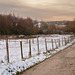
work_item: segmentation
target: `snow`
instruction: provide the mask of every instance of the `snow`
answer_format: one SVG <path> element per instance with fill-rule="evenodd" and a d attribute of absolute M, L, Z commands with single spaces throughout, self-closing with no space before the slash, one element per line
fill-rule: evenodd
<path fill-rule="evenodd" d="M 47 58 L 51 57 L 53 55 L 61 50 L 62 50 L 67 47 L 71 45 L 75 42 L 75 40 L 69 43 L 65 46 L 62 46 L 62 38 L 65 38 L 63 37 L 67 38 L 71 36 L 72 35 L 50 35 L 46 37 L 43 37 L 39 37 L 39 49 L 40 53 L 41 54 L 37 55 L 38 54 L 37 45 L 37 38 L 27 39 L 19 39 L 13 40 L 15 39 L 9 40 L 8 39 L 9 43 L 8 41 L 9 45 L 8 43 L 9 49 L 9 59 L 10 63 L 7 63 L 6 52 L 6 40 L 0 40 L 0 75 L 11 75 L 15 74 L 19 72 L 21 72 L 34 65 L 46 59 Z M 54 50 L 55 51 L 51 51 L 47 53 L 43 53 L 46 52 L 45 43 L 45 38 L 46 38 L 47 42 L 47 46 L 48 50 L 52 49 L 51 39 L 60 39 L 61 44 L 60 42 L 60 46 L 61 45 L 59 48 Z M 23 43 L 23 47 L 22 45 L 23 49 L 23 52 L 24 58 L 28 58 L 23 61 L 21 59 L 20 43 L 21 40 Z M 29 44 L 28 43 L 30 39 L 31 41 L 31 46 L 32 54 L 31 52 L 32 56 L 31 58 L 29 58 Z M 56 46 L 53 42 L 54 47 L 56 48 Z M 58 46 L 58 41 L 56 42 L 57 44 Z M 34 39 L 34 43 L 33 41 Z M 64 42 L 63 44 L 65 44 Z"/>

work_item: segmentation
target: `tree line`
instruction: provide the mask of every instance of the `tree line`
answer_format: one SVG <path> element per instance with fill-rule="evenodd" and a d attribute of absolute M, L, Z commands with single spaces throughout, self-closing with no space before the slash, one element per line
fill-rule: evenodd
<path fill-rule="evenodd" d="M 27 35 L 34 34 L 38 33 L 36 31 L 36 27 L 34 27 L 34 24 L 31 18 L 24 18 L 26 19 L 18 17 L 17 18 L 14 14 L 12 15 L 13 14 L 6 15 L 2 14 L 4 15 L 0 14 L 0 34 L 4 35 L 8 35 L 9 33 L 9 35 L 16 34 L 22 34 Z M 37 26 L 37 28 L 38 28 L 38 27 Z"/>
<path fill-rule="evenodd" d="M 16 14 L 7 14 L 9 15 L 5 14 L 0 14 L 0 35 L 14 35 L 12 34 L 17 35 L 22 35 L 20 34 L 24 35 L 28 35 L 43 34 L 50 34 L 61 33 L 62 30 L 64 33 L 67 32 L 74 32 L 75 34 L 75 20 L 73 21 L 68 22 L 66 23 L 66 27 L 64 29 L 62 28 L 57 29 L 55 24 L 48 24 L 47 22 L 41 21 L 41 23 L 39 24 L 40 23 L 36 20 L 32 20 L 30 17 L 24 18 L 16 16 L 14 15 Z M 40 25 L 40 27 L 38 26 Z"/>
<path fill-rule="evenodd" d="M 75 33 L 75 19 L 74 21 L 70 21 L 66 23 L 66 29 L 65 27 L 66 31 L 67 32 L 71 32 Z"/>
<path fill-rule="evenodd" d="M 13 34 L 18 35 L 23 34 L 24 35 L 28 35 L 41 34 L 46 34 L 53 33 L 53 32 L 55 28 L 55 26 L 53 25 L 49 26 L 47 23 L 42 21 L 41 24 L 40 28 L 39 25 L 37 21 L 36 20 L 32 20 L 32 19 L 28 17 L 26 18 L 19 17 L 14 15 L 13 13 L 13 15 L 11 14 L 6 15 L 8 14 L 0 14 L 0 35 L 12 35 Z"/>

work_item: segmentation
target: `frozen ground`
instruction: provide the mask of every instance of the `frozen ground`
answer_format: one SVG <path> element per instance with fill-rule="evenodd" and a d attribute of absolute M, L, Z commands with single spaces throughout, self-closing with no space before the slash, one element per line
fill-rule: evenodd
<path fill-rule="evenodd" d="M 30 38 L 31 42 L 31 46 L 32 54 L 33 57 L 30 58 L 25 60 L 26 61 L 21 61 L 21 54 L 20 41 L 24 42 L 23 43 L 23 47 L 22 45 L 23 49 L 23 54 L 24 58 L 28 58 L 29 56 L 29 39 L 24 39 L 12 40 L 8 40 L 9 42 L 8 41 L 9 51 L 9 59 L 10 63 L 8 64 L 7 65 L 7 60 L 6 55 L 7 57 L 6 50 L 6 40 L 0 40 L 0 75 L 9 75 L 16 74 L 16 72 L 20 72 L 37 63 L 44 60 L 49 57 L 53 55 L 51 54 L 54 54 L 59 51 L 63 49 L 68 46 L 69 46 L 74 42 L 72 42 L 69 44 L 65 46 L 62 46 L 62 38 L 66 37 L 64 38 L 67 38 L 71 36 L 69 35 L 49 35 L 51 36 L 43 37 L 39 37 L 39 50 L 41 54 L 39 55 L 36 54 L 38 53 L 37 46 L 37 38 L 31 39 Z M 60 46 L 60 48 L 55 50 L 56 51 L 51 51 L 50 53 L 44 54 L 42 53 L 45 52 L 46 52 L 45 43 L 45 37 L 47 41 L 47 48 L 48 50 L 52 49 L 52 46 L 51 39 L 60 39 L 61 48 Z M 56 47 L 55 42 L 54 45 L 53 43 L 54 47 Z M 58 46 L 58 41 L 56 42 L 57 44 Z M 34 43 L 33 41 L 34 39 Z M 63 43 L 64 45 L 64 42 Z"/>

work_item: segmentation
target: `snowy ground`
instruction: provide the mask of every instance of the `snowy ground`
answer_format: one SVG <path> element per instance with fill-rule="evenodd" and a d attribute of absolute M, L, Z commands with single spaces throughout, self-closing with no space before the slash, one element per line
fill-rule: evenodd
<path fill-rule="evenodd" d="M 0 40 L 0 75 L 9 75 L 16 74 L 16 72 L 20 72 L 37 63 L 44 60 L 49 57 L 53 55 L 51 54 L 54 54 L 59 51 L 65 48 L 66 47 L 70 46 L 73 42 L 70 42 L 72 43 L 65 45 L 67 46 L 62 46 L 62 37 L 63 39 L 64 37 L 67 38 L 71 36 L 69 35 L 49 35 L 51 36 L 43 37 L 39 37 L 39 50 L 41 54 L 39 55 L 37 55 L 38 51 L 37 46 L 37 38 L 28 39 L 24 39 L 12 40 L 8 40 L 9 42 L 8 41 L 9 51 L 9 59 L 10 63 L 8 64 L 7 65 L 7 60 L 6 55 L 7 57 L 6 50 L 6 40 Z M 55 50 L 56 51 L 51 51 L 50 53 L 44 54 L 42 53 L 46 52 L 45 43 L 45 37 L 47 41 L 47 48 L 48 50 L 52 49 L 52 46 L 51 39 L 56 39 L 60 39 L 61 45 L 61 47 Z M 21 54 L 20 41 L 24 42 L 23 43 L 23 47 L 22 45 L 23 49 L 23 54 L 24 58 L 28 58 L 29 56 L 29 40 L 31 40 L 31 48 L 32 56 L 34 56 L 30 58 L 25 60 L 26 61 L 22 61 L 21 58 Z M 54 48 L 56 48 L 55 41 L 54 43 Z M 56 44 L 57 43 L 58 46 L 58 40 L 57 40 Z M 63 44 L 65 44 L 64 41 Z M 34 39 L 34 43 L 33 41 Z"/>

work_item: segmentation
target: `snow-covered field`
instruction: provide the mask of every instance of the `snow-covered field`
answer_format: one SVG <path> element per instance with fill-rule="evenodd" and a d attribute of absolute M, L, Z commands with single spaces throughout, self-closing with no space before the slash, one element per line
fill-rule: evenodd
<path fill-rule="evenodd" d="M 63 49 L 68 46 L 72 44 L 74 42 L 72 42 L 66 46 L 64 46 L 62 46 L 62 38 L 65 38 L 63 37 L 67 38 L 71 36 L 72 35 L 49 35 L 45 37 L 40 37 L 38 38 L 39 40 L 39 47 L 40 55 L 36 55 L 38 54 L 37 42 L 37 38 L 28 39 L 19 39 L 13 40 L 15 39 L 8 40 L 9 54 L 9 63 L 10 61 L 9 65 L 7 62 L 7 58 L 6 45 L 6 40 L 0 40 L 0 75 L 9 75 L 16 74 L 16 72 L 20 72 L 37 63 L 44 60 L 45 59 L 51 56 L 53 56 L 51 55 L 61 50 L 62 49 Z M 55 41 L 54 40 L 53 46 L 54 44 L 54 48 L 56 48 L 56 43 L 58 46 L 59 44 L 58 38 L 59 40 L 60 38 L 60 43 L 61 47 L 60 48 L 55 50 L 56 51 L 51 51 L 50 53 L 44 54 L 42 54 L 46 52 L 45 42 L 45 38 L 47 42 L 47 49 L 50 50 L 52 49 L 52 46 L 51 39 L 55 40 L 55 38 L 57 40 L 55 45 Z M 30 58 L 23 61 L 22 62 L 21 55 L 20 41 L 22 41 L 23 47 L 22 45 L 23 51 L 23 56 L 24 58 L 28 58 L 29 56 L 29 40 L 31 40 L 31 53 L 33 57 Z M 66 43 L 64 42 L 63 42 L 63 45 Z"/>

